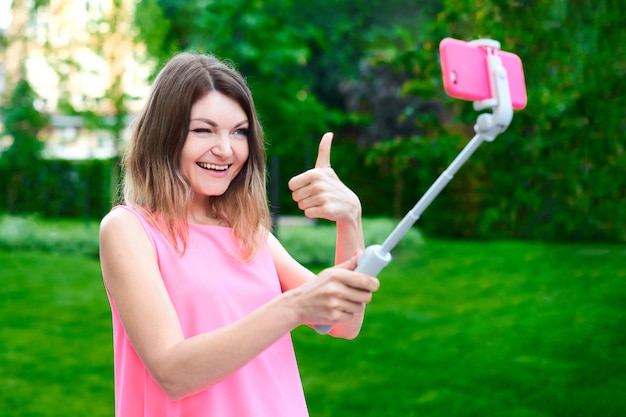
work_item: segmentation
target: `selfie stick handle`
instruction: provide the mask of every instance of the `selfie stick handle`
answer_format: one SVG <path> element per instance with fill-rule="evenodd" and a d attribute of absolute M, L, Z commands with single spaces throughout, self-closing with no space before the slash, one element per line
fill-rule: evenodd
<path fill-rule="evenodd" d="M 476 134 L 449 166 L 437 179 L 417 203 L 404 217 L 381 245 L 372 245 L 367 247 L 357 260 L 357 266 L 355 271 L 365 273 L 371 276 L 377 276 L 380 272 L 392 259 L 391 251 L 399 242 L 430 204 L 434 200 L 483 141 L 493 141 L 498 134 L 504 132 L 512 120 L 513 112 L 506 72 L 497 53 L 499 42 L 483 39 L 472 41 L 487 48 L 487 61 L 493 98 L 479 102 L 474 102 L 474 110 L 492 109 L 492 114 L 486 113 L 480 114 L 474 127 Z M 332 325 L 314 325 L 318 333 L 325 334 L 331 330 Z"/>

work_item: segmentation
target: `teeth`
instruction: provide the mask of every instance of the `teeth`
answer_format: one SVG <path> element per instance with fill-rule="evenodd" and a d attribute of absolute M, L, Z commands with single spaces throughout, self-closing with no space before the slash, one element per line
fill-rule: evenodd
<path fill-rule="evenodd" d="M 197 165 L 204 169 L 219 171 L 224 171 L 228 169 L 228 165 L 217 165 L 206 163 L 201 162 L 197 162 Z"/>

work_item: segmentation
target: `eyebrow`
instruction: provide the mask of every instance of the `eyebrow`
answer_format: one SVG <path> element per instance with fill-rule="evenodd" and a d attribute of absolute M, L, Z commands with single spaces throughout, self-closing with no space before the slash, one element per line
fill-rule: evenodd
<path fill-rule="evenodd" d="M 200 117 L 201 118 L 198 118 L 190 119 L 190 122 L 197 121 L 203 122 L 215 127 L 219 126 L 217 125 L 219 124 L 209 119 Z M 245 119 L 234 125 L 234 128 L 237 128 L 247 124 L 249 124 L 249 120 Z"/>

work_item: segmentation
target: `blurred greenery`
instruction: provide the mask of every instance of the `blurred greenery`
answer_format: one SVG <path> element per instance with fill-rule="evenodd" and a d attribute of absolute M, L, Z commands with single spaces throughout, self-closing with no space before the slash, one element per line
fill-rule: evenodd
<path fill-rule="evenodd" d="M 511 1 L 448 0 L 415 2 L 398 0 L 365 2 L 267 0 L 254 2 L 215 0 L 207 7 L 194 1 L 141 0 L 136 8 L 139 39 L 149 45 L 149 52 L 162 62 L 179 49 L 206 51 L 233 60 L 248 77 L 269 136 L 270 156 L 282 156 L 282 179 L 310 167 L 318 134 L 327 129 L 339 130 L 336 142 L 345 142 L 335 154 L 335 170 L 359 194 L 369 215 L 403 215 L 470 139 L 477 114 L 469 104 L 444 97 L 436 45 L 446 36 L 462 39 L 491 38 L 501 41 L 502 47 L 519 55 L 524 63 L 529 105 L 517 113 L 508 131 L 474 155 L 422 221 L 422 228 L 432 234 L 455 237 L 497 237 L 584 241 L 626 241 L 626 213 L 618 208 L 626 204 L 626 156 L 624 152 L 626 121 L 623 80 L 626 73 L 624 26 L 626 18 L 611 11 L 621 9 L 619 0 L 582 1 L 553 0 Z M 294 207 L 285 192 L 280 201 L 284 211 Z"/>
<path fill-rule="evenodd" d="M 44 146 L 39 137 L 40 132 L 48 123 L 48 117 L 34 109 L 33 103 L 37 95 L 27 80 L 20 79 L 11 94 L 9 101 L 10 105 L 5 107 L 0 107 L 3 117 L 0 133 L 0 138 L 6 135 L 12 138 L 12 143 L 0 156 L 0 171 L 7 172 L 5 184 L 6 188 L 6 196 L 5 200 L 7 212 L 15 212 L 17 203 L 20 196 L 20 187 L 32 187 L 32 179 L 37 173 L 37 162 L 40 158 L 41 152 Z"/>
<path fill-rule="evenodd" d="M 52 253 L 63 255 L 83 256 L 98 258 L 99 253 L 98 232 L 99 224 L 92 220 L 79 221 L 68 219 L 52 221 L 44 219 L 34 215 L 17 217 L 19 216 L 0 216 L 0 250 L 9 251 L 35 251 Z"/>
<path fill-rule="evenodd" d="M 81 217 L 92 221 L 100 219 L 110 210 L 113 200 L 113 196 L 117 191 L 116 177 L 117 161 L 113 159 L 74 160 L 46 159 L 38 159 L 34 165 L 34 175 L 28 176 L 23 172 L 20 176 L 22 180 L 18 193 L 19 198 L 12 203 L 13 211 L 8 205 L 6 212 L 13 214 L 21 214 L 38 215 L 44 218 L 74 218 Z M 0 164 L 0 178 L 11 177 L 13 170 L 12 166 Z M 10 195 L 0 193 L 0 207 L 4 207 Z"/>
<path fill-rule="evenodd" d="M 420 221 L 420 227 L 430 235 L 444 237 L 528 239 L 551 241 L 626 242 L 626 162 L 626 97 L 623 80 L 626 74 L 625 19 L 620 0 L 502 0 L 487 2 L 479 0 L 373 1 L 215 0 L 206 3 L 189 0 L 137 0 L 134 18 L 136 41 L 146 46 L 150 61 L 161 64 L 179 50 L 209 52 L 233 62 L 244 73 L 252 89 L 267 134 L 269 158 L 280 157 L 280 168 L 273 178 L 281 183 L 280 194 L 271 201 L 285 215 L 298 211 L 284 183 L 294 175 L 314 165 L 318 139 L 325 130 L 336 131 L 332 164 L 342 179 L 360 195 L 367 216 L 402 216 L 470 139 L 477 114 L 468 102 L 450 99 L 443 91 L 437 45 L 444 36 L 467 40 L 486 37 L 500 40 L 503 49 L 520 55 L 524 64 L 529 106 L 517 113 L 507 131 L 475 153 Z M 67 176 L 56 172 L 44 183 L 25 171 L 0 169 L 1 203 L 10 209 L 14 201 L 20 212 L 45 211 L 46 203 L 40 204 L 33 196 L 45 193 L 53 180 Z M 110 170 L 88 172 L 89 184 L 110 184 L 106 187 L 92 187 L 105 196 L 82 208 L 73 201 L 74 188 L 67 186 L 67 198 L 59 198 L 63 207 L 44 216 L 101 217 L 108 210 L 118 177 L 115 159 Z M 114 84 L 103 99 L 115 104 L 117 130 L 126 110 L 119 82 Z M 37 127 L 37 116 L 31 112 L 23 119 Z M 70 110 L 90 117 L 90 125 L 103 116 Z M 3 112 L 13 109 L 15 99 L 8 99 Z M 6 166 L 11 157 L 5 151 L 0 166 Z M 33 10 L 44 8 L 48 2 L 39 2 Z M 119 16 L 111 14 L 113 28 Z"/>
<path fill-rule="evenodd" d="M 287 248 L 290 254 L 301 263 L 313 267 L 325 266 L 334 264 L 334 254 L 336 230 L 335 226 L 329 222 L 322 221 L 314 225 L 306 224 L 293 224 L 286 227 L 279 227 L 277 231 L 278 236 L 283 245 Z M 364 235 L 366 246 L 374 244 L 381 244 L 395 227 L 397 223 L 387 218 L 369 218 L 363 220 Z M 414 228 L 407 232 L 397 246 L 398 251 L 406 247 L 413 248 L 418 247 L 423 243 L 423 239 L 419 231 Z"/>
<path fill-rule="evenodd" d="M 413 242 L 400 248 L 387 268 L 380 274 L 381 288 L 370 305 L 361 335 L 354 341 L 336 340 L 303 327 L 295 330 L 293 336 L 311 416 L 470 416 L 483 415 L 544 417 L 622 416 L 626 411 L 626 337 L 624 332 L 626 293 L 626 246 L 605 244 L 555 244 L 503 241 L 452 241 L 417 237 Z M 0 338 L 0 417 L 91 415 L 95 417 L 113 415 L 113 385 L 111 323 L 110 312 L 97 258 L 55 253 L 54 248 L 44 248 L 48 251 L 1 248 L 0 253 L 0 317 L 4 317 Z M 58 246 L 72 246 L 68 241 L 82 238 L 83 222 L 46 225 L 36 221 L 42 229 L 56 227 Z M 306 235 L 319 226 L 309 226 L 311 230 L 301 227 L 296 232 Z M 296 234 L 283 226 L 281 235 Z M 384 230 L 384 222 L 375 221 Z"/>

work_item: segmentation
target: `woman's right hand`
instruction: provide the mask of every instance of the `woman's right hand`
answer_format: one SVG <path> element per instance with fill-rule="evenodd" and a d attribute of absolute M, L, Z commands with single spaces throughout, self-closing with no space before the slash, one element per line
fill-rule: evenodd
<path fill-rule="evenodd" d="M 380 284 L 378 279 L 355 271 L 358 253 L 348 261 L 324 270 L 312 279 L 286 293 L 293 309 L 296 311 L 302 323 L 309 324 L 335 324 L 352 320 L 357 317 L 362 317 L 365 309 L 365 305 L 371 301 L 373 292 L 377 291 Z"/>

